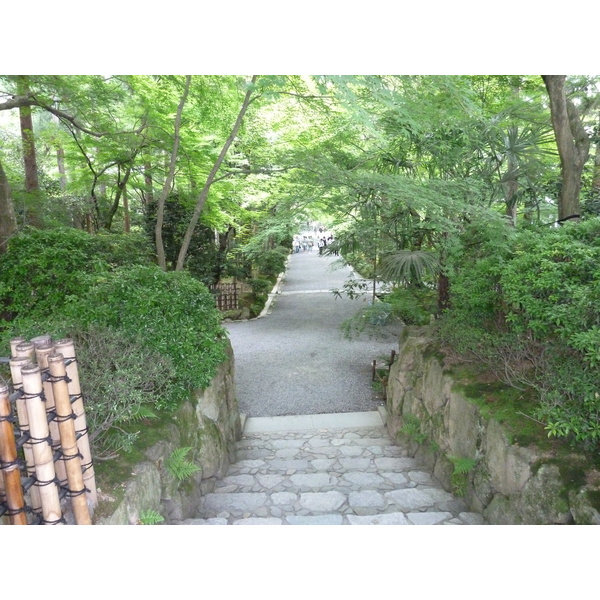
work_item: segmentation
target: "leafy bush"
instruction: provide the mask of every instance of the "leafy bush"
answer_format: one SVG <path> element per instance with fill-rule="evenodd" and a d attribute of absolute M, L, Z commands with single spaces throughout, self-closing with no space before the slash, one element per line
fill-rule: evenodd
<path fill-rule="evenodd" d="M 220 323 L 221 315 L 215 307 L 213 296 L 205 286 L 185 272 L 164 272 L 156 266 L 135 266 L 120 268 L 102 277 L 81 296 L 71 298 L 64 308 L 64 315 L 73 325 L 73 329 L 87 329 L 93 325 L 117 329 L 130 339 L 142 342 L 146 348 L 171 361 L 173 372 L 172 384 L 166 395 L 157 399 L 157 407 L 162 408 L 174 408 L 178 402 L 188 396 L 190 389 L 205 388 L 215 374 L 218 366 L 226 357 L 225 348 L 226 334 Z"/>
<path fill-rule="evenodd" d="M 278 248 L 261 253 L 254 258 L 254 262 L 260 274 L 264 275 L 267 278 L 272 280 L 276 279 L 278 275 L 284 271 L 289 251 L 288 249 L 278 247 Z"/>
<path fill-rule="evenodd" d="M 226 336 L 212 296 L 205 286 L 184 272 L 163 272 L 157 267 L 134 266 L 120 268 L 99 278 L 81 297 L 71 296 L 61 309 L 47 317 L 39 315 L 15 319 L 0 334 L 2 346 L 8 348 L 10 339 L 19 335 L 28 338 L 47 333 L 55 339 L 70 337 L 80 344 L 86 357 L 81 364 L 90 371 L 86 374 L 98 388 L 97 392 L 106 391 L 108 408 L 98 409 L 97 424 L 103 422 L 112 404 L 126 403 L 118 409 L 123 421 L 138 414 L 136 407 L 152 395 L 152 406 L 157 409 L 174 409 L 193 389 L 206 387 L 214 376 L 218 366 L 226 357 Z M 128 383 L 129 387 L 125 398 L 117 399 L 118 394 L 127 388 Z M 119 347 L 123 353 L 123 367 L 119 363 Z M 148 374 L 148 383 L 141 382 L 145 370 Z M 105 348 L 107 356 L 99 356 L 99 348 Z"/>
<path fill-rule="evenodd" d="M 225 356 L 225 331 L 220 324 L 221 317 L 207 288 L 187 273 L 164 273 L 156 266 L 147 264 L 148 256 L 144 239 L 136 236 L 91 235 L 75 230 L 28 232 L 12 238 L 9 253 L 1 259 L 0 297 L 14 313 L 0 331 L 0 343 L 8 355 L 10 338 L 21 336 L 27 339 L 44 334 L 52 335 L 53 339 L 73 338 L 80 361 L 81 379 L 95 452 L 101 454 L 111 453 L 130 446 L 138 433 L 130 425 L 140 418 L 150 418 L 156 409 L 173 409 L 196 388 L 206 388 Z"/>
<path fill-rule="evenodd" d="M 540 395 L 538 417 L 546 423 L 549 434 L 566 437 L 588 446 L 596 447 L 600 441 L 600 371 L 597 367 L 600 363 L 600 219 L 595 218 L 579 223 L 567 223 L 561 227 L 519 232 L 512 237 L 512 247 L 483 244 L 473 251 L 463 253 L 455 264 L 452 282 L 452 307 L 443 318 L 439 336 L 460 353 L 485 362 L 508 383 L 533 385 Z"/>
<path fill-rule="evenodd" d="M 90 274 L 106 273 L 119 266 L 150 263 L 150 249 L 143 237 L 132 234 L 125 235 L 109 234 L 90 235 L 80 230 L 67 228 L 51 230 L 27 230 L 11 238 L 7 253 L 0 257 L 0 304 L 11 316 L 41 314 L 47 313 L 61 306 L 69 295 L 79 295 L 91 285 Z"/>
<path fill-rule="evenodd" d="M 262 294 L 268 294 L 271 290 L 273 286 L 272 282 L 270 280 L 262 278 L 258 278 L 256 279 L 252 279 L 248 282 L 252 290 L 255 295 Z"/>
<path fill-rule="evenodd" d="M 539 339 L 560 339 L 568 346 L 579 352 L 583 360 L 593 367 L 600 361 L 600 219 L 595 219 L 579 224 L 569 223 L 557 230 L 548 230 L 541 233 L 525 232 L 521 236 L 513 258 L 502 270 L 500 281 L 505 302 L 508 308 L 506 318 L 513 331 Z"/>
<path fill-rule="evenodd" d="M 140 432 L 128 426 L 143 419 L 156 418 L 155 410 L 156 402 L 167 390 L 173 371 L 171 360 L 145 347 L 141 340 L 131 340 L 117 330 L 92 326 L 89 330 L 76 332 L 73 339 L 77 353 L 82 391 L 86 407 L 86 414 L 92 446 L 96 454 L 107 454 L 130 448 Z"/>
<path fill-rule="evenodd" d="M 436 313 L 437 309 L 436 305 L 437 299 L 436 291 L 432 288 L 424 287 L 419 288 L 415 287 L 400 287 L 393 290 L 390 294 L 386 295 L 385 300 L 391 307 L 391 311 L 394 316 L 401 319 L 407 325 L 427 325 L 430 321 L 430 316 Z"/>

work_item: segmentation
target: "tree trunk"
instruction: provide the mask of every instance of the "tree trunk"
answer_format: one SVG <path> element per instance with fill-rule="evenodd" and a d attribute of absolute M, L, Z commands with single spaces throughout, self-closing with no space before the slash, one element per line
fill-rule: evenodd
<path fill-rule="evenodd" d="M 153 190 L 152 169 L 152 165 L 150 161 L 147 161 L 144 165 L 144 180 L 145 186 L 144 191 L 142 195 L 145 207 L 145 208 L 152 205 L 154 199 Z"/>
<path fill-rule="evenodd" d="M 66 192 L 67 183 L 65 165 L 65 159 L 64 150 L 61 146 L 57 146 L 56 150 L 57 164 L 58 169 L 59 173 L 59 178 L 60 188 L 62 192 Z"/>
<path fill-rule="evenodd" d="M 115 198 L 110 208 L 104 223 L 104 228 L 108 231 L 110 231 L 114 217 L 119 207 L 121 198 L 123 194 L 132 170 L 132 162 L 126 168 L 123 178 L 117 182 L 117 189 L 115 194 Z M 120 167 L 119 165 L 119 177 L 120 175 Z"/>
<path fill-rule="evenodd" d="M 558 201 L 558 220 L 578 219 L 580 214 L 580 207 L 579 196 L 581 185 L 581 177 L 584 166 L 589 154 L 590 140 L 581 123 L 578 112 L 572 102 L 566 98 L 565 85 L 566 75 L 542 75 L 549 96 L 551 117 L 560 159 L 562 184 Z"/>
<path fill-rule="evenodd" d="M 191 78 L 189 74 L 186 78 L 185 87 L 178 106 L 174 126 L 174 140 L 167 177 L 157 204 L 157 219 L 155 229 L 155 240 L 158 264 L 163 271 L 167 271 L 165 253 L 162 236 L 162 230 L 164 219 L 164 209 L 166 200 L 171 190 L 173 182 L 180 139 L 180 127 L 183 108 L 189 93 Z"/>
<path fill-rule="evenodd" d="M 130 215 L 129 210 L 128 199 L 125 186 L 122 195 L 123 199 L 124 221 L 124 233 L 130 233 Z"/>
<path fill-rule="evenodd" d="M 1 163 L 0 164 L 0 254 L 6 252 L 8 241 L 17 230 L 17 224 L 11 194 L 10 187 Z"/>
<path fill-rule="evenodd" d="M 438 278 L 438 312 L 440 315 L 446 310 L 450 307 L 450 282 L 448 276 L 440 271 Z"/>
<path fill-rule="evenodd" d="M 594 167 L 592 182 L 592 198 L 600 198 L 600 140 L 596 143 Z"/>
<path fill-rule="evenodd" d="M 20 122 L 25 172 L 25 190 L 28 192 L 39 192 L 39 184 L 37 174 L 37 162 L 36 158 L 31 106 L 27 105 L 19 106 Z M 17 80 L 17 93 L 21 96 L 28 96 L 29 90 L 27 76 L 20 76 Z"/>
<path fill-rule="evenodd" d="M 177 271 L 182 270 L 185 262 L 191 239 L 209 193 L 210 188 L 217 173 L 226 155 L 238 132 L 245 114 L 250 104 L 256 97 L 252 99 L 253 88 L 258 76 L 254 75 L 239 112 L 231 132 L 225 143 L 208 176 L 205 184 L 197 200 L 196 206 L 183 240 L 181 248 L 178 257 L 176 268 Z"/>

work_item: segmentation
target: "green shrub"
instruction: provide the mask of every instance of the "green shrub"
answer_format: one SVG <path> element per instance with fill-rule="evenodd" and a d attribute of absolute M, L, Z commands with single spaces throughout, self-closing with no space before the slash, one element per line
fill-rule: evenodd
<path fill-rule="evenodd" d="M 261 278 L 255 278 L 257 279 L 252 279 L 248 282 L 254 294 L 268 294 L 271 290 L 273 286 L 270 280 Z"/>
<path fill-rule="evenodd" d="M 99 279 L 83 296 L 71 299 L 65 306 L 64 313 L 74 326 L 85 330 L 94 325 L 117 329 L 130 339 L 139 340 L 149 349 L 170 360 L 174 371 L 174 388 L 169 391 L 169 397 L 158 398 L 157 403 L 158 408 L 174 408 L 179 401 L 187 397 L 191 389 L 205 388 L 215 374 L 218 366 L 226 357 L 225 348 L 226 334 L 220 323 L 221 315 L 215 307 L 214 298 L 205 286 L 185 272 L 164 272 L 156 266 L 121 267 Z"/>
<path fill-rule="evenodd" d="M 503 268 L 500 280 L 504 301 L 508 307 L 506 318 L 513 331 L 539 339 L 560 339 L 568 346 L 581 354 L 581 358 L 593 367 L 600 361 L 600 219 L 593 219 L 589 222 L 578 224 L 568 223 L 559 229 L 540 232 L 527 232 L 522 234 L 512 260 Z"/>
<path fill-rule="evenodd" d="M 260 274 L 261 274 L 270 279 L 276 279 L 278 275 L 284 271 L 288 255 L 289 255 L 289 250 L 281 248 L 278 248 L 261 253 L 254 258 L 254 263 Z"/>
<path fill-rule="evenodd" d="M 600 369 L 600 218 L 592 218 L 580 223 L 567 223 L 561 227 L 521 231 L 511 236 L 511 246 L 484 243 L 475 249 L 454 257 L 451 308 L 443 317 L 439 333 L 441 339 L 461 354 L 484 362 L 510 385 L 533 385 L 540 395 L 538 418 L 544 421 L 549 434 L 568 438 L 579 444 L 597 449 L 600 442 Z"/>
<path fill-rule="evenodd" d="M 92 326 L 89 330 L 76 332 L 73 337 L 77 354 L 81 385 L 86 408 L 86 417 L 90 431 L 90 438 L 95 455 L 113 453 L 124 449 L 128 450 L 139 435 L 139 429 L 129 426 L 144 419 L 156 418 L 155 410 L 158 399 L 168 392 L 173 372 L 171 361 L 144 346 L 141 340 L 132 340 L 117 330 Z"/>
<path fill-rule="evenodd" d="M 27 230 L 11 238 L 7 252 L 0 257 L 0 306 L 12 316 L 21 315 L 46 314 L 62 305 L 67 297 L 83 293 L 93 281 L 89 275 L 109 272 L 118 266 L 150 263 L 150 249 L 143 237 L 133 234 L 107 234 L 91 235 L 79 230 L 66 228 L 49 230 Z"/>
<path fill-rule="evenodd" d="M 427 325 L 430 321 L 430 316 L 436 313 L 437 309 L 437 297 L 436 290 L 426 287 L 416 288 L 418 287 L 398 287 L 385 297 L 385 301 L 391 306 L 391 311 L 394 316 L 401 319 L 407 325 Z"/>

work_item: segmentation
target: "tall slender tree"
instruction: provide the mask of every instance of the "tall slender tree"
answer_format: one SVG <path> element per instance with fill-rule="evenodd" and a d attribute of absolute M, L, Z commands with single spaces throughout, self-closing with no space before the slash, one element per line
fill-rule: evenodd
<path fill-rule="evenodd" d="M 170 160 L 168 173 L 164 183 L 162 191 L 158 199 L 157 208 L 157 220 L 155 228 L 155 239 L 158 263 L 161 268 L 166 271 L 167 267 L 162 234 L 164 215 L 165 202 L 171 190 L 175 173 L 177 158 L 180 142 L 180 133 L 182 114 L 185 103 L 189 93 L 191 82 L 191 76 L 187 75 L 183 92 L 180 99 L 174 123 L 174 140 Z"/>
<path fill-rule="evenodd" d="M 207 200 L 210 189 L 223 162 L 228 151 L 237 135 L 242 123 L 244 117 L 251 103 L 259 97 L 259 94 L 255 94 L 254 87 L 259 76 L 254 75 L 247 90 L 239 112 L 230 133 L 225 142 L 207 177 L 204 185 L 197 199 L 195 208 L 191 218 L 182 243 L 178 257 L 176 268 L 178 271 L 183 269 L 192 237 L 202 211 Z"/>

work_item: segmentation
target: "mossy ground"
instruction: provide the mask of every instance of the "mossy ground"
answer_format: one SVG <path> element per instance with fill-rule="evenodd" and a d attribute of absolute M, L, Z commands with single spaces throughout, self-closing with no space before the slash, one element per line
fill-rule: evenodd
<path fill-rule="evenodd" d="M 476 404 L 480 408 L 482 416 L 487 419 L 492 418 L 502 424 L 509 435 L 512 443 L 524 446 L 535 443 L 539 448 L 550 449 L 562 444 L 557 440 L 549 440 L 544 425 L 532 416 L 535 411 L 537 399 L 536 391 L 531 388 L 517 389 L 495 379 L 487 371 L 470 366 L 459 365 L 453 367 L 450 372 L 455 381 L 455 388 L 463 393 L 466 398 Z"/>
<path fill-rule="evenodd" d="M 586 468 L 600 469 L 600 455 L 579 450 L 575 451 L 566 439 L 549 437 L 544 424 L 534 418 L 538 400 L 537 392 L 533 388 L 517 389 L 495 379 L 493 375 L 482 368 L 471 365 L 454 365 L 447 373 L 454 377 L 456 389 L 462 392 L 466 398 L 478 405 L 484 418 L 492 418 L 502 424 L 512 443 L 521 446 L 535 445 L 539 449 L 547 452 L 561 462 L 561 471 L 565 476 L 566 487 L 574 474 L 568 474 L 569 470 L 578 468 L 573 462 L 575 454 L 579 462 L 582 457 Z"/>

